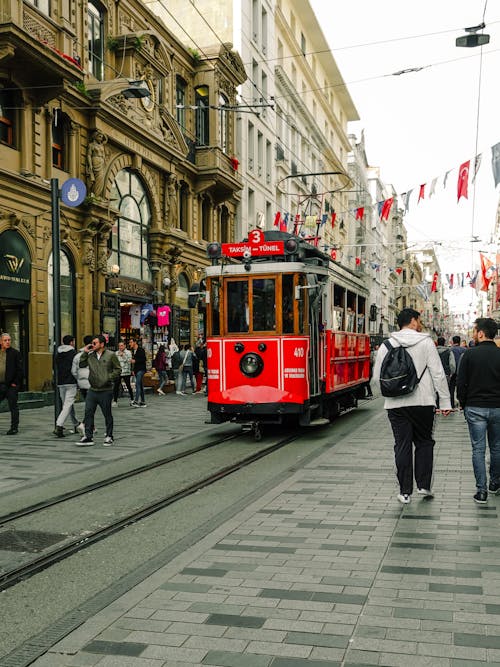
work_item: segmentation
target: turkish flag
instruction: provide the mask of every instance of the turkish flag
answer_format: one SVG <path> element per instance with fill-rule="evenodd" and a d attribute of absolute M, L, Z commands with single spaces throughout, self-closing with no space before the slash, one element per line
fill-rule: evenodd
<path fill-rule="evenodd" d="M 332 212 L 331 217 L 331 224 L 332 228 L 334 228 L 337 215 L 336 212 Z"/>
<path fill-rule="evenodd" d="M 480 291 L 488 291 L 489 285 L 494 275 L 495 269 L 496 268 L 491 260 L 481 253 L 480 254 L 481 276 L 481 280 L 478 286 Z"/>
<path fill-rule="evenodd" d="M 392 198 L 388 198 L 390 199 L 385 200 L 383 204 L 380 217 L 381 217 L 381 220 L 388 220 L 391 208 L 393 204 L 394 199 Z"/>
<path fill-rule="evenodd" d="M 470 164 L 470 160 L 469 160 L 460 165 L 458 177 L 457 190 L 457 203 L 462 196 L 468 199 L 468 183 Z"/>
<path fill-rule="evenodd" d="M 274 222 L 274 226 L 276 227 L 280 227 L 282 218 L 281 214 L 282 213 L 278 211 L 275 216 Z"/>
<path fill-rule="evenodd" d="M 438 271 L 434 272 L 433 277 L 431 288 L 431 292 L 437 292 L 437 289 Z"/>
<path fill-rule="evenodd" d="M 427 184 L 421 184 L 420 187 L 418 199 L 417 204 L 422 199 L 424 199 L 425 195 L 425 185 Z"/>
<path fill-rule="evenodd" d="M 356 214 L 355 219 L 358 220 L 362 220 L 364 213 L 364 207 L 360 207 L 356 209 Z"/>

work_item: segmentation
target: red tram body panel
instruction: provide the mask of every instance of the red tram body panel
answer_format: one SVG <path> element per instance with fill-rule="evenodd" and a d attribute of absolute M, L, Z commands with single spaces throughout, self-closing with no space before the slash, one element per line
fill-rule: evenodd
<path fill-rule="evenodd" d="M 370 344 L 366 331 L 368 294 L 359 276 L 341 266 L 305 240 L 284 232 L 252 230 L 248 239 L 239 244 L 210 244 L 207 251 L 213 263 L 206 271 L 207 342 L 207 378 L 208 406 L 213 423 L 232 421 L 244 423 L 281 423 L 291 418 L 303 425 L 318 419 L 332 419 L 343 411 L 356 406 L 358 398 L 365 396 L 370 374 Z"/>

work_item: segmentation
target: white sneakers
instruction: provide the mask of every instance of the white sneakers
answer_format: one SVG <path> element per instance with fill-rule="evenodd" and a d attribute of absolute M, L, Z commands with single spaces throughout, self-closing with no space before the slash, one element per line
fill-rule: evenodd
<path fill-rule="evenodd" d="M 433 492 L 429 489 L 419 488 L 416 493 L 423 498 L 433 498 L 434 496 Z M 400 503 L 405 504 L 409 504 L 411 501 L 411 495 L 401 493 L 397 495 L 397 499 Z"/>
<path fill-rule="evenodd" d="M 425 498 L 433 498 L 434 496 L 433 492 L 431 490 L 423 488 L 419 488 L 417 491 L 417 493 L 421 496 Z"/>
<path fill-rule="evenodd" d="M 114 441 L 112 436 L 106 436 L 104 439 L 103 446 L 105 446 L 105 447 L 113 445 Z"/>
<path fill-rule="evenodd" d="M 397 496 L 397 500 L 403 504 L 409 504 L 411 500 L 411 496 L 407 494 L 398 494 Z"/>

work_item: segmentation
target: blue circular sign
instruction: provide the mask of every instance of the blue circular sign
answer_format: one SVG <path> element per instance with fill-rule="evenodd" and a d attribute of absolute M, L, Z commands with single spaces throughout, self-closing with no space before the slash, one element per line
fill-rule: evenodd
<path fill-rule="evenodd" d="M 79 206 L 84 201 L 87 192 L 86 187 L 82 180 L 75 178 L 70 178 L 63 183 L 61 187 L 61 199 L 64 204 L 73 207 Z"/>

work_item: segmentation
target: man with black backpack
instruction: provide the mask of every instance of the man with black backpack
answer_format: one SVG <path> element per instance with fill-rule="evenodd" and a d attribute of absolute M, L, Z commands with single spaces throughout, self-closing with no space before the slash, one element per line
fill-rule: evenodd
<path fill-rule="evenodd" d="M 411 501 L 414 475 L 418 494 L 423 497 L 434 497 L 431 488 L 433 465 L 433 428 L 437 393 L 439 397 L 442 415 L 447 416 L 451 410 L 449 390 L 442 364 L 430 334 L 422 332 L 422 325 L 419 312 L 411 308 L 405 308 L 399 314 L 397 320 L 400 331 L 392 333 L 390 339 L 380 346 L 376 359 L 373 374 L 374 379 L 379 382 L 394 437 L 395 460 L 400 490 L 397 499 L 405 505 Z M 413 464 L 413 444 L 415 448 L 415 472 Z"/>

